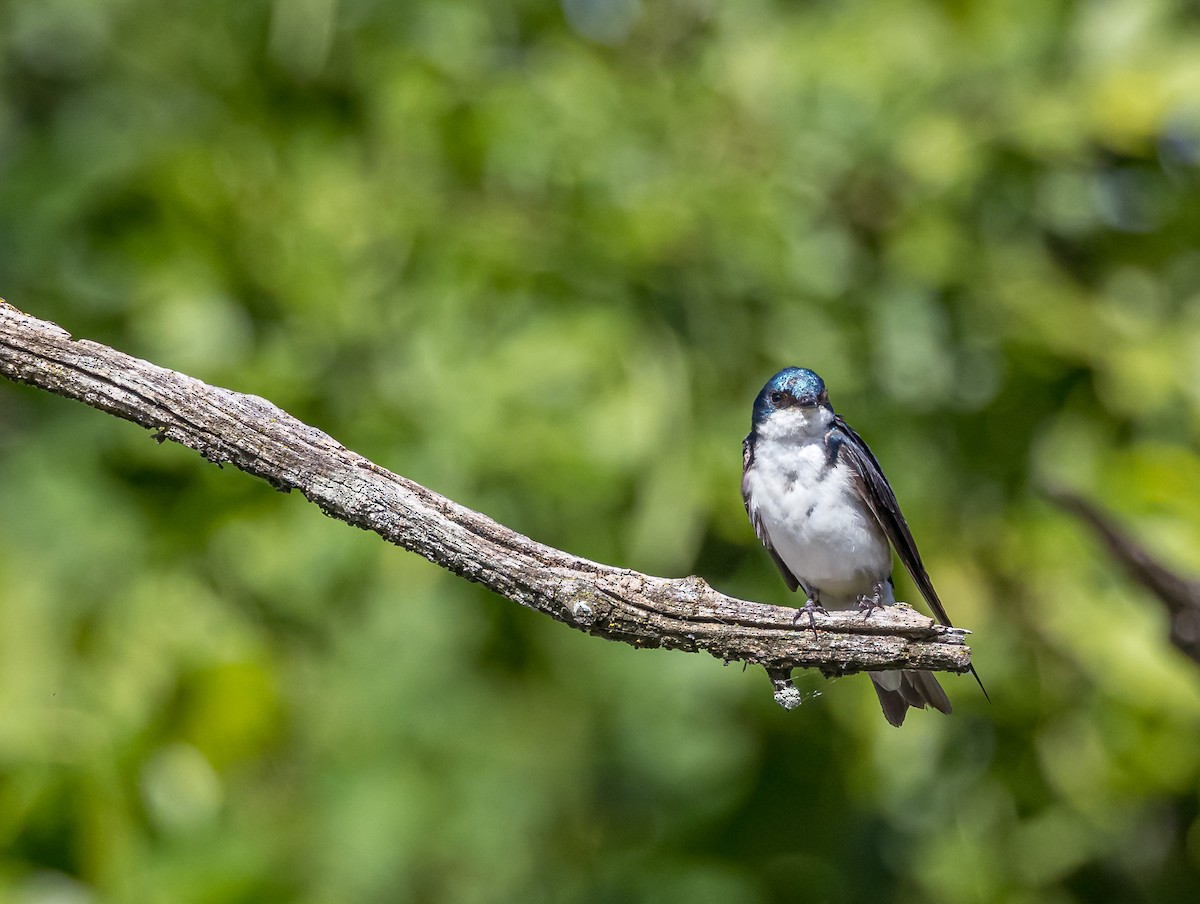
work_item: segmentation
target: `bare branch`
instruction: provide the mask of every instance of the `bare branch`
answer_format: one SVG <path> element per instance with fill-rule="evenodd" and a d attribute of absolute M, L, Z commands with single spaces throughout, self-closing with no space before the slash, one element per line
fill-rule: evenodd
<path fill-rule="evenodd" d="M 1088 525 L 1107 548 L 1113 559 L 1121 565 L 1130 579 L 1141 586 L 1160 601 L 1168 611 L 1171 623 L 1170 636 L 1176 647 L 1195 661 L 1200 662 L 1200 581 L 1185 578 L 1165 566 L 1116 524 L 1114 519 L 1083 497 L 1064 489 L 1052 487 L 1045 490 L 1053 501 Z"/>
<path fill-rule="evenodd" d="M 158 441 L 172 440 L 219 464 L 229 463 L 285 491 L 295 488 L 330 516 L 370 531 L 498 594 L 587 633 L 639 647 L 705 651 L 720 659 L 764 665 L 780 693 L 793 667 L 814 667 L 829 675 L 904 668 L 965 672 L 971 665 L 964 631 L 944 628 L 903 604 L 875 612 L 868 621 L 855 611 L 817 615 L 817 632 L 792 624 L 795 610 L 735 599 L 716 592 L 701 578 L 665 579 L 596 563 L 543 545 L 369 461 L 263 399 L 217 387 L 86 340 L 75 340 L 57 325 L 31 317 L 0 301 L 0 375 L 85 403 L 155 431 Z M 782 704 L 793 695 L 776 693 Z"/>

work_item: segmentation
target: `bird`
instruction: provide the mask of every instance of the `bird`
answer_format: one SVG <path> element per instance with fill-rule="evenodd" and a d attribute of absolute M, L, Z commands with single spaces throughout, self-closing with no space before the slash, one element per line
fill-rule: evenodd
<path fill-rule="evenodd" d="M 827 613 L 826 607 L 859 609 L 868 617 L 875 608 L 895 604 L 892 576 L 894 549 L 939 622 L 953 626 L 929 576 L 893 490 L 870 448 L 831 406 L 824 380 L 809 368 L 787 367 L 769 379 L 754 400 L 751 430 L 743 442 L 742 498 L 753 530 L 777 566 L 790 590 L 804 589 L 807 599 L 797 613 L 797 621 L 806 613 L 815 631 L 814 612 Z M 930 707 L 950 715 L 952 704 L 932 672 L 923 670 L 868 671 L 886 719 L 893 727 L 903 725 L 908 709 Z M 971 671 L 986 697 L 987 693 L 973 665 Z"/>

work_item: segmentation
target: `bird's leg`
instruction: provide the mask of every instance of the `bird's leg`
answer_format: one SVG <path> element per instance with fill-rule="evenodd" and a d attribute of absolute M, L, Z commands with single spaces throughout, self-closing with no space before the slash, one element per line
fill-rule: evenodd
<path fill-rule="evenodd" d="M 810 623 L 811 630 L 816 634 L 815 613 L 819 613 L 824 615 L 828 614 L 827 610 L 820 604 L 819 597 L 819 591 L 805 588 L 807 596 L 806 602 L 803 607 L 798 608 L 793 619 L 794 627 L 806 613 Z"/>
<path fill-rule="evenodd" d="M 884 582 L 877 582 L 874 586 L 871 594 L 864 594 L 859 596 L 857 602 L 857 607 L 864 614 L 864 618 L 868 618 L 872 614 L 875 609 L 883 606 L 884 592 Z"/>

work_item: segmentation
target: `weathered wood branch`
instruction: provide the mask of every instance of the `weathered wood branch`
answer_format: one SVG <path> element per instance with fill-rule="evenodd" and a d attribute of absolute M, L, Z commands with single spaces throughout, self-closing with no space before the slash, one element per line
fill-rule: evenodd
<path fill-rule="evenodd" d="M 911 668 L 963 672 L 971 665 L 963 631 L 945 628 L 903 604 L 877 611 L 867 620 L 858 612 L 834 612 L 816 617 L 817 631 L 793 623 L 795 610 L 731 598 L 716 591 L 700 578 L 665 579 L 596 563 L 541 544 L 375 464 L 261 398 L 220 388 L 86 340 L 75 340 L 58 325 L 31 317 L 0 300 L 0 375 L 92 406 L 155 431 L 155 439 L 174 441 L 219 464 L 228 463 L 283 490 L 297 489 L 330 516 L 364 529 L 507 598 L 582 631 L 638 647 L 704 651 L 722 660 L 760 664 L 768 670 L 781 705 L 795 705 L 799 699 L 787 678 L 793 667 L 813 667 L 830 676 L 869 670 Z"/>

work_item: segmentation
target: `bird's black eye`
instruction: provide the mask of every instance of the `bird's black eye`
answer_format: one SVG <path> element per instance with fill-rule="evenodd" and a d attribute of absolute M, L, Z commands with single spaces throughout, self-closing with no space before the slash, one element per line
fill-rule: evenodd
<path fill-rule="evenodd" d="M 772 391 L 769 395 L 769 399 L 772 405 L 778 406 L 782 403 L 784 396 L 782 392 L 778 391 Z"/>

